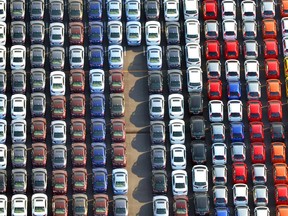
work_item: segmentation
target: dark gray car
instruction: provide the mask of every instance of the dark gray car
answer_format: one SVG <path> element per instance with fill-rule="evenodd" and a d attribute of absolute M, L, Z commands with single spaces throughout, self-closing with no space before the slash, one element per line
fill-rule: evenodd
<path fill-rule="evenodd" d="M 191 138 L 194 139 L 201 139 L 205 138 L 205 120 L 203 116 L 192 116 L 190 119 L 190 128 Z"/>
<path fill-rule="evenodd" d="M 13 168 L 19 168 L 26 167 L 27 157 L 27 148 L 25 144 L 14 144 L 12 145 L 11 154 L 11 159 Z"/>
<path fill-rule="evenodd" d="M 45 8 L 44 7 L 45 4 L 44 0 L 31 0 L 29 7 L 30 5 L 30 19 L 33 20 L 42 20 L 44 16 L 44 12 Z"/>
<path fill-rule="evenodd" d="M 65 49 L 62 47 L 52 47 L 50 50 L 50 69 L 53 70 L 63 70 L 65 61 Z"/>
<path fill-rule="evenodd" d="M 30 24 L 30 38 L 31 44 L 42 44 L 44 43 L 45 31 L 45 25 L 44 21 L 36 20 L 38 21 L 31 21 Z"/>
<path fill-rule="evenodd" d="M 271 139 L 273 142 L 280 141 L 284 141 L 285 139 L 285 127 L 283 123 L 281 122 L 272 122 L 271 125 L 270 129 L 271 133 Z"/>
<path fill-rule="evenodd" d="M 11 40 L 13 45 L 20 44 L 20 45 L 25 43 L 26 35 L 26 26 L 25 22 L 21 21 L 15 21 L 11 22 L 10 30 Z"/>
<path fill-rule="evenodd" d="M 88 198 L 86 194 L 74 194 L 73 197 L 73 202 L 72 200 L 73 206 L 73 215 L 76 216 L 87 216 L 88 208 Z"/>
<path fill-rule="evenodd" d="M 33 169 L 32 170 L 32 181 L 33 193 L 44 193 L 46 192 L 47 184 L 47 170 L 44 168 L 35 168 Z"/>
<path fill-rule="evenodd" d="M 169 92 L 172 93 L 180 93 L 182 92 L 183 78 L 182 71 L 177 69 L 172 69 L 174 70 L 168 70 L 168 84 Z"/>
<path fill-rule="evenodd" d="M 148 79 L 148 89 L 150 94 L 161 93 L 162 93 L 163 89 L 163 79 L 162 72 L 160 71 L 149 71 L 148 74 L 149 74 Z"/>
<path fill-rule="evenodd" d="M 7 82 L 7 74 L 5 70 L 0 70 L 0 93 L 4 93 L 6 92 Z"/>
<path fill-rule="evenodd" d="M 7 174 L 6 170 L 0 170 L 0 191 L 1 193 L 5 193 L 7 189 Z"/>
<path fill-rule="evenodd" d="M 113 196 L 113 206 L 114 216 L 128 216 L 128 200 L 127 196 L 123 195 L 115 195 L 117 196 Z"/>
<path fill-rule="evenodd" d="M 50 0 L 49 5 L 50 5 L 49 8 L 50 22 L 59 22 L 63 21 L 64 11 L 64 0 Z"/>
<path fill-rule="evenodd" d="M 33 68 L 35 69 L 31 69 L 30 79 L 30 83 L 32 91 L 33 92 L 43 92 L 45 88 L 46 82 L 46 74 L 45 69 L 41 68 Z"/>
<path fill-rule="evenodd" d="M 210 207 L 209 197 L 207 193 L 195 193 L 194 196 L 194 202 L 195 214 L 203 216 L 208 214 L 209 212 L 209 205 Z"/>
<path fill-rule="evenodd" d="M 111 118 L 120 117 L 124 116 L 125 109 L 125 105 L 124 94 L 116 93 L 114 94 L 110 94 L 110 106 Z"/>
<path fill-rule="evenodd" d="M 165 143 L 166 136 L 165 125 L 164 121 L 151 121 L 150 124 L 150 136 L 152 144 L 160 144 Z"/>
<path fill-rule="evenodd" d="M 27 171 L 24 169 L 13 169 L 12 172 L 11 179 L 12 183 L 13 193 L 26 193 L 27 185 Z"/>
<path fill-rule="evenodd" d="M 25 0 L 11 0 L 10 7 L 11 20 L 24 20 L 25 16 Z"/>
<path fill-rule="evenodd" d="M 161 195 L 162 194 L 166 194 L 167 192 L 168 185 L 167 172 L 164 170 L 152 170 L 152 182 L 153 194 L 157 194 Z"/>
<path fill-rule="evenodd" d="M 45 46 L 36 44 L 35 45 L 31 45 L 30 49 L 30 59 L 31 67 L 34 68 L 43 68 L 45 63 Z"/>
<path fill-rule="evenodd" d="M 180 43 L 180 26 L 179 22 L 168 22 L 166 23 L 165 32 L 167 44 L 172 45 L 179 45 Z"/>
<path fill-rule="evenodd" d="M 36 92 L 31 94 L 30 103 L 30 108 L 32 117 L 43 117 L 45 115 L 46 107 L 46 97 L 44 93 Z"/>
<path fill-rule="evenodd" d="M 199 114 L 203 112 L 203 98 L 202 93 L 189 93 L 188 103 L 189 113 L 192 114 Z"/>
<path fill-rule="evenodd" d="M 181 47 L 177 45 L 171 45 L 167 46 L 167 53 L 166 51 L 167 63 L 168 69 L 181 69 L 182 55 Z"/>
<path fill-rule="evenodd" d="M 200 140 L 195 140 L 191 142 L 191 148 L 192 162 L 195 164 L 204 164 L 206 162 L 207 158 L 207 147 L 205 142 Z"/>
<path fill-rule="evenodd" d="M 161 145 L 155 145 L 151 146 L 151 159 L 152 169 L 165 169 L 166 167 L 166 147 Z"/>
<path fill-rule="evenodd" d="M 144 5 L 145 10 L 145 14 L 146 20 L 157 20 L 159 18 L 160 10 L 160 5 L 159 0 L 145 0 Z"/>
<path fill-rule="evenodd" d="M 12 75 L 11 80 L 12 90 L 13 94 L 21 93 L 22 94 L 26 92 L 26 71 L 24 70 L 12 70 Z"/>

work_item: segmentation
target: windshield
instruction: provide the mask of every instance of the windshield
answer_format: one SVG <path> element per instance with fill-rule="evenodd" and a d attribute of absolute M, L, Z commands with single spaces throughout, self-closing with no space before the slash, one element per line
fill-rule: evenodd
<path fill-rule="evenodd" d="M 138 38 L 139 36 L 139 34 L 137 33 L 129 33 L 129 38 Z"/>

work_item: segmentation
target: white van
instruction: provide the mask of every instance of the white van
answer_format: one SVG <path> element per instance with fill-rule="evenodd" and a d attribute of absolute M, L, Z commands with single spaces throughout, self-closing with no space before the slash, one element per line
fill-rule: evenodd
<path fill-rule="evenodd" d="M 203 79 L 202 75 L 203 73 L 200 67 L 189 67 L 187 70 L 187 85 L 188 91 L 189 93 L 196 92 L 202 92 L 203 86 Z"/>

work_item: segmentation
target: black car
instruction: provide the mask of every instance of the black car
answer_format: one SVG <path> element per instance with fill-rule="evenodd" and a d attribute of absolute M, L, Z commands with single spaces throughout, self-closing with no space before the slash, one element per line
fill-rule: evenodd
<path fill-rule="evenodd" d="M 198 215 L 204 216 L 209 214 L 209 205 L 210 207 L 209 197 L 207 193 L 195 193 L 194 198 L 194 202 L 195 214 Z"/>
<path fill-rule="evenodd" d="M 45 11 L 44 7 L 45 3 L 44 0 L 31 0 L 29 7 L 30 5 L 30 19 L 33 20 L 42 20 L 44 16 L 44 9 Z"/>
<path fill-rule="evenodd" d="M 160 10 L 160 4 L 159 0 L 145 0 L 144 4 L 145 10 L 145 14 L 146 20 L 157 20 L 159 18 Z"/>
<path fill-rule="evenodd" d="M 168 69 L 181 69 L 182 55 L 181 51 L 181 47 L 178 45 L 169 45 L 168 47 L 167 45 L 167 50 L 166 54 L 167 60 L 167 65 Z"/>
<path fill-rule="evenodd" d="M 12 73 L 11 83 L 12 87 L 12 91 L 14 94 L 21 93 L 21 94 L 25 93 L 26 89 L 26 71 L 24 70 L 13 70 Z"/>
<path fill-rule="evenodd" d="M 206 162 L 207 158 L 206 151 L 207 153 L 207 147 L 205 142 L 200 140 L 195 140 L 191 142 L 191 148 L 192 162 L 195 164 L 204 164 Z"/>
<path fill-rule="evenodd" d="M 177 22 L 168 22 L 167 21 L 165 30 L 166 40 L 168 45 L 180 45 L 180 24 Z"/>
<path fill-rule="evenodd" d="M 42 44 L 44 43 L 45 29 L 45 25 L 44 21 L 35 20 L 30 22 L 30 38 L 31 44 Z"/>
<path fill-rule="evenodd" d="M 271 133 L 271 138 L 272 142 L 279 141 L 284 141 L 285 139 L 285 127 L 283 123 L 281 122 L 272 122 L 271 125 L 270 129 Z"/>
<path fill-rule="evenodd" d="M 50 8 L 49 6 L 50 23 L 51 22 L 61 22 L 63 21 L 64 11 L 64 1 L 62 0 L 50 0 L 49 3 Z"/>
<path fill-rule="evenodd" d="M 203 112 L 203 98 L 202 93 L 189 93 L 188 103 L 189 113 L 192 114 L 199 114 Z"/>
<path fill-rule="evenodd" d="M 168 181 L 167 176 L 167 172 L 164 170 L 152 170 L 152 182 L 153 194 L 165 194 L 167 193 Z"/>
<path fill-rule="evenodd" d="M 163 89 L 163 76 L 161 71 L 149 71 L 148 74 L 149 74 L 148 79 L 148 85 L 149 93 L 151 94 L 158 93 L 162 93 Z"/>
<path fill-rule="evenodd" d="M 172 69 L 174 70 L 169 70 L 167 71 L 168 75 L 168 83 L 169 93 L 181 93 L 182 91 L 183 80 L 183 76 L 182 71 L 177 69 Z"/>
<path fill-rule="evenodd" d="M 191 138 L 194 139 L 201 139 L 205 138 L 205 120 L 203 116 L 192 116 L 190 119 L 190 128 Z"/>
<path fill-rule="evenodd" d="M 5 70 L 0 70 L 0 93 L 4 93 L 6 92 L 7 80 L 7 74 Z"/>

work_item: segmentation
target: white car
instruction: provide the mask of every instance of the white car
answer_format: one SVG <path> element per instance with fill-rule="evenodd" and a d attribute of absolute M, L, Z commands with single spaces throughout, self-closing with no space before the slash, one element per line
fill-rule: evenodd
<path fill-rule="evenodd" d="M 66 122 L 61 120 L 55 120 L 51 122 L 51 134 L 52 144 L 65 144 L 66 142 L 66 135 L 67 131 Z"/>
<path fill-rule="evenodd" d="M 172 119 L 183 119 L 184 115 L 184 96 L 181 94 L 170 94 L 168 97 L 168 102 L 169 118 Z"/>
<path fill-rule="evenodd" d="M 228 40 L 237 40 L 237 33 L 238 31 L 237 26 L 237 22 L 234 20 L 230 20 L 231 19 L 227 20 L 223 20 L 222 22 L 222 26 L 223 38 L 225 41 Z"/>
<path fill-rule="evenodd" d="M 254 205 L 257 206 L 267 206 L 268 204 L 268 189 L 266 185 L 257 185 L 253 187 L 253 195 Z"/>
<path fill-rule="evenodd" d="M 107 25 L 107 33 L 109 44 L 110 45 L 119 44 L 120 46 L 122 42 L 123 32 L 122 22 L 120 21 L 109 21 Z"/>
<path fill-rule="evenodd" d="M 147 49 L 147 64 L 148 70 L 161 70 L 162 66 L 162 48 L 159 46 L 148 46 Z"/>
<path fill-rule="evenodd" d="M 146 41 L 146 45 L 149 46 L 154 45 L 152 46 L 159 45 L 160 45 L 161 41 L 161 26 L 160 22 L 156 21 L 149 21 L 145 23 L 145 31 Z"/>
<path fill-rule="evenodd" d="M 174 21 L 177 22 L 179 21 L 179 1 L 177 0 L 164 0 L 164 17 L 166 22 Z"/>
<path fill-rule="evenodd" d="M 1 0 L 0 3 L 0 21 L 4 21 L 4 22 L 6 21 L 7 11 L 7 5 L 6 0 Z"/>
<path fill-rule="evenodd" d="M 7 53 L 6 51 L 6 47 L 2 45 L 0 45 L 0 69 L 1 69 L 5 70 L 6 68 L 6 57 Z"/>
<path fill-rule="evenodd" d="M 7 196 L 3 194 L 3 196 L 1 193 L 0 198 L 0 216 L 7 216 L 8 214 L 7 210 L 8 202 Z"/>
<path fill-rule="evenodd" d="M 238 60 L 230 59 L 231 60 L 226 60 L 225 63 L 225 68 L 226 80 L 230 82 L 231 81 L 239 81 L 240 79 L 240 62 Z"/>
<path fill-rule="evenodd" d="M 175 119 L 174 119 L 169 121 L 169 131 L 170 143 L 173 144 L 184 144 L 185 142 L 185 123 L 183 120 Z"/>
<path fill-rule="evenodd" d="M 32 215 L 35 216 L 47 216 L 48 214 L 48 198 L 46 194 L 40 193 L 35 193 L 37 194 L 33 194 L 31 200 Z"/>
<path fill-rule="evenodd" d="M 111 45 L 109 46 L 108 47 L 108 56 L 109 68 L 112 69 L 122 69 L 123 67 L 123 47 L 119 45 Z"/>
<path fill-rule="evenodd" d="M 212 161 L 214 165 L 225 165 L 227 161 L 227 147 L 225 143 L 216 143 L 212 144 Z"/>
<path fill-rule="evenodd" d="M 199 44 L 197 43 L 189 43 L 185 45 L 185 49 L 186 65 L 187 68 L 192 67 L 201 67 L 201 48 Z"/>
<path fill-rule="evenodd" d="M 234 184 L 232 188 L 233 192 L 233 201 L 235 206 L 249 205 L 248 204 L 248 186 L 246 184 L 238 183 L 239 184 Z"/>
<path fill-rule="evenodd" d="M 140 0 L 126 0 L 125 4 L 125 8 L 126 16 L 127 21 L 139 21 L 141 16 L 141 4 Z"/>
<path fill-rule="evenodd" d="M 192 169 L 192 185 L 193 191 L 194 193 L 199 192 L 208 192 L 208 170 L 207 166 L 203 165 L 194 165 Z"/>
<path fill-rule="evenodd" d="M 187 78 L 187 89 L 189 93 L 197 92 L 201 93 L 203 89 L 203 72 L 201 68 L 199 67 L 189 67 L 186 72 Z"/>
<path fill-rule="evenodd" d="M 142 30 L 141 23 L 137 21 L 130 21 L 126 23 L 126 34 L 127 44 L 130 46 L 139 46 L 141 45 L 142 35 L 141 28 Z"/>
<path fill-rule="evenodd" d="M 222 101 L 220 100 L 212 100 L 208 102 L 209 116 L 209 121 L 212 122 L 222 122 L 224 118 L 224 105 Z"/>
<path fill-rule="evenodd" d="M 200 22 L 198 20 L 194 19 L 189 19 L 184 22 L 185 35 L 185 43 L 192 43 L 190 42 L 200 43 Z"/>
<path fill-rule="evenodd" d="M 160 94 L 153 94 L 149 96 L 149 106 L 150 120 L 162 120 L 164 118 L 165 108 L 164 101 L 165 103 L 164 96 Z"/>
<path fill-rule="evenodd" d="M 268 18 L 274 18 L 276 13 L 275 11 L 276 5 L 274 0 L 262 0 L 261 3 L 261 14 L 263 19 Z"/>
<path fill-rule="evenodd" d="M 11 125 L 11 134 L 12 142 L 13 144 L 18 143 L 26 143 L 27 133 L 27 125 L 26 120 L 12 120 Z"/>
<path fill-rule="evenodd" d="M 256 3 L 252 0 L 245 0 L 241 2 L 241 8 L 242 20 L 254 20 L 252 21 L 256 20 Z"/>
<path fill-rule="evenodd" d="M 61 71 L 54 71 L 50 73 L 50 93 L 52 96 L 56 96 L 65 95 L 66 88 L 65 87 L 65 73 Z"/>
<path fill-rule="evenodd" d="M 69 57 L 70 69 L 83 69 L 84 65 L 84 47 L 81 45 L 73 45 L 69 47 Z"/>
<path fill-rule="evenodd" d="M 26 117 L 26 113 L 27 99 L 25 95 L 21 94 L 15 94 L 11 96 L 11 118 L 14 119 L 25 119 Z"/>
<path fill-rule="evenodd" d="M 282 33 L 282 37 L 284 37 L 288 36 L 288 17 L 283 17 L 281 20 L 281 27 Z"/>
<path fill-rule="evenodd" d="M 256 39 L 257 35 L 258 27 L 257 22 L 252 20 L 244 20 L 242 24 L 242 31 L 243 39 L 247 40 L 252 39 L 252 40 Z"/>
<path fill-rule="evenodd" d="M 104 92 L 105 82 L 105 74 L 103 70 L 101 69 L 93 69 L 89 71 L 89 81 L 90 89 L 91 93 L 102 93 Z"/>
<path fill-rule="evenodd" d="M 187 172 L 184 170 L 173 170 L 171 176 L 172 174 L 172 188 L 173 196 L 182 195 L 187 195 L 188 193 L 188 179 Z"/>
<path fill-rule="evenodd" d="M 64 45 L 65 33 L 64 34 L 65 27 L 63 23 L 54 22 L 56 23 L 51 23 L 49 29 L 50 46 L 62 46 Z"/>
<path fill-rule="evenodd" d="M 7 96 L 4 94 L 0 94 L 0 119 L 2 119 L 6 117 L 7 109 Z"/>
<path fill-rule="evenodd" d="M 114 194 L 119 195 L 123 195 L 128 193 L 128 173 L 126 169 L 121 168 L 117 168 L 112 170 L 112 182 Z"/>
<path fill-rule="evenodd" d="M 259 48 L 258 43 L 256 40 L 245 40 L 243 43 L 243 51 L 245 59 L 257 59 L 258 57 L 258 52 Z"/>
<path fill-rule="evenodd" d="M 206 20 L 204 23 L 204 27 L 205 39 L 207 40 L 212 39 L 213 41 L 213 39 L 217 40 L 219 36 L 219 22 L 216 20 Z"/>
<path fill-rule="evenodd" d="M 153 216 L 169 216 L 169 200 L 167 196 L 159 195 L 153 197 Z"/>
<path fill-rule="evenodd" d="M 181 170 L 186 169 L 186 146 L 181 144 L 173 144 L 175 145 L 171 145 L 170 152 L 170 154 L 171 166 L 173 170 Z"/>
<path fill-rule="evenodd" d="M 236 2 L 233 0 L 224 0 L 221 2 L 221 6 L 222 18 L 223 20 L 230 19 L 234 19 L 235 21 L 236 17 Z"/>
<path fill-rule="evenodd" d="M 230 122 L 241 121 L 242 121 L 243 117 L 243 105 L 241 101 L 242 100 L 230 100 L 227 102 L 228 112 L 228 119 Z"/>
<path fill-rule="evenodd" d="M 258 60 L 247 60 L 244 62 L 244 66 L 245 76 L 246 81 L 258 81 L 260 76 L 259 65 L 259 64 Z"/>
<path fill-rule="evenodd" d="M 7 121 L 3 119 L 0 119 L 0 144 L 4 144 L 6 143 L 7 133 Z"/>
<path fill-rule="evenodd" d="M 282 42 L 283 54 L 285 57 L 288 57 L 288 36 L 286 36 L 282 38 Z"/>
<path fill-rule="evenodd" d="M 255 208 L 254 209 L 254 216 L 270 216 L 270 211 L 269 207 L 259 206 Z"/>
<path fill-rule="evenodd" d="M 191 18 L 198 19 L 199 17 L 199 2 L 195 0 L 185 0 L 181 2 L 183 3 L 183 8 L 184 18 L 186 20 Z"/>
<path fill-rule="evenodd" d="M 0 170 L 6 169 L 7 165 L 7 146 L 5 145 L 0 145 Z"/>
<path fill-rule="evenodd" d="M 26 64 L 26 47 L 22 45 L 13 45 L 10 50 L 10 65 L 12 70 L 15 70 L 20 69 L 25 70 Z"/>
<path fill-rule="evenodd" d="M 212 181 L 214 185 L 226 185 L 227 181 L 227 169 L 226 165 L 213 165 L 212 174 Z"/>
<path fill-rule="evenodd" d="M 28 199 L 26 195 L 20 194 L 16 194 L 12 196 L 11 203 L 11 215 L 14 216 L 27 216 Z"/>
<path fill-rule="evenodd" d="M 5 47 L 6 43 L 7 29 L 7 26 L 5 22 L 1 21 L 0 22 L 0 45 L 4 45 Z"/>
<path fill-rule="evenodd" d="M 120 0 L 108 0 L 107 3 L 107 12 L 108 20 L 121 20 L 122 14 L 122 1 Z"/>

